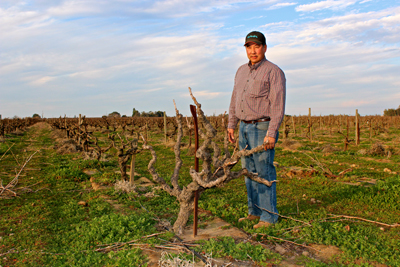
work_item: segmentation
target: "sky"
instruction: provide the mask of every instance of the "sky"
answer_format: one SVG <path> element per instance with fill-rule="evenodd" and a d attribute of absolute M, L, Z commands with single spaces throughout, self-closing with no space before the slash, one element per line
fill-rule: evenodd
<path fill-rule="evenodd" d="M 140 111 L 165 111 L 170 116 L 175 115 L 173 99 L 182 115 L 190 115 L 189 105 L 193 104 L 188 91 L 189 86 L 207 115 L 221 114 L 228 110 L 236 72 L 239 66 L 248 62 L 243 44 L 246 35 L 253 30 L 264 32 L 267 40 L 266 58 L 284 70 L 287 82 L 286 115 L 306 115 L 310 107 L 313 115 L 354 114 L 356 109 L 362 115 L 381 115 L 385 109 L 396 108 L 400 105 L 400 1 L 366 0 L 286 1 L 274 0 L 112 0 L 0 0 L 0 114 L 4 117 L 30 117 L 36 113 L 45 117 L 74 116 L 100 117 L 115 111 L 131 117 L 133 108 Z"/>

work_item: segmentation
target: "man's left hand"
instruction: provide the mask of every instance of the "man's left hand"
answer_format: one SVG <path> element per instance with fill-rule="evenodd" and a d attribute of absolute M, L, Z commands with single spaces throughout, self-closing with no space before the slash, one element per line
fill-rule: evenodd
<path fill-rule="evenodd" d="M 264 141 L 264 148 L 265 150 L 272 149 L 274 148 L 275 144 L 275 138 L 267 136 L 265 136 Z"/>

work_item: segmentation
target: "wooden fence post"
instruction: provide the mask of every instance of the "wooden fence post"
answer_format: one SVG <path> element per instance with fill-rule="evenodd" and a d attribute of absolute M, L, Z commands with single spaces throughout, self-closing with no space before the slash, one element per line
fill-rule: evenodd
<path fill-rule="evenodd" d="M 295 115 L 293 115 L 292 118 L 292 122 L 294 134 L 295 136 L 296 134 L 295 122 L 294 119 Z"/>
<path fill-rule="evenodd" d="M 199 146 L 198 127 L 198 123 L 196 110 L 196 106 L 192 105 L 190 105 L 190 110 L 193 117 L 194 128 L 195 140 L 195 171 L 198 172 L 199 170 L 199 159 L 196 155 Z M 199 194 L 198 189 L 195 193 L 194 200 L 194 219 L 193 230 L 193 234 L 194 238 L 197 234 L 198 222 L 198 204 Z"/>
<path fill-rule="evenodd" d="M 322 130 L 322 117 L 320 113 L 319 120 L 319 130 Z"/>
<path fill-rule="evenodd" d="M 355 133 L 356 145 L 359 145 L 360 143 L 360 133 L 359 118 L 358 109 L 356 109 L 355 118 Z"/>
<path fill-rule="evenodd" d="M 343 151 L 347 151 L 348 146 L 349 134 L 349 124 L 350 124 L 349 120 L 349 116 L 347 116 L 347 135 L 345 143 L 345 150 Z"/>
<path fill-rule="evenodd" d="M 309 126 L 308 124 L 309 131 L 310 139 L 311 143 L 313 141 L 312 136 L 312 128 L 311 113 L 311 108 L 309 108 L 308 120 Z"/>
<path fill-rule="evenodd" d="M 148 124 L 147 121 L 145 127 L 146 125 L 146 133 L 145 131 L 146 138 L 146 142 L 149 138 L 148 137 Z"/>
<path fill-rule="evenodd" d="M 134 184 L 134 180 L 135 166 L 136 154 L 132 154 L 131 158 L 130 171 L 130 184 L 134 185 L 132 184 Z"/>
<path fill-rule="evenodd" d="M 369 138 L 371 141 L 372 137 L 372 127 L 373 119 L 371 116 L 370 121 L 369 127 L 370 133 Z"/>
<path fill-rule="evenodd" d="M 5 131 L 4 126 L 2 121 L 2 117 L 0 113 L 0 140 L 3 140 L 5 137 Z"/>
<path fill-rule="evenodd" d="M 135 166 L 136 157 L 136 153 L 133 153 L 131 157 L 130 172 L 130 184 L 132 185 L 134 184 L 134 180 Z M 139 138 L 139 134 L 137 133 L 136 132 L 136 136 L 137 140 Z"/>
<path fill-rule="evenodd" d="M 164 110 L 164 129 L 165 141 L 165 145 L 167 142 L 167 126 L 166 122 L 167 122 L 166 116 L 166 112 Z"/>
<path fill-rule="evenodd" d="M 78 123 L 78 145 L 80 145 L 81 141 L 81 136 L 80 138 L 81 131 L 81 127 L 80 129 L 81 123 L 81 114 L 79 114 Z"/>

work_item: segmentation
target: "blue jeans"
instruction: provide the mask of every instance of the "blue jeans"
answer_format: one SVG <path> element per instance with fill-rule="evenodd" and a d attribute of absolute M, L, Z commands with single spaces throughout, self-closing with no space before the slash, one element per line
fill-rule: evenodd
<path fill-rule="evenodd" d="M 250 215 L 260 216 L 260 221 L 263 221 L 271 223 L 276 223 L 278 219 L 278 215 L 273 214 L 259 208 L 260 207 L 273 212 L 278 213 L 277 206 L 276 183 L 273 183 L 271 187 L 259 183 L 245 177 L 248 199 L 248 211 Z M 266 150 L 241 158 L 242 168 L 246 168 L 249 172 L 258 173 L 258 177 L 271 181 L 276 180 L 276 171 L 273 164 L 275 152 L 275 149 Z M 269 126 L 269 122 L 248 123 L 240 122 L 239 135 L 239 145 L 240 149 L 244 149 L 247 145 L 247 150 L 248 150 L 263 144 Z M 276 143 L 278 139 L 278 135 L 276 136 Z"/>

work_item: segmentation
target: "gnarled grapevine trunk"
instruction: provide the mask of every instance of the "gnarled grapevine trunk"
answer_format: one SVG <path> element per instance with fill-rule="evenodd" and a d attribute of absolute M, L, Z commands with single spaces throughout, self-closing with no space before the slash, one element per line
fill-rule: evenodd
<path fill-rule="evenodd" d="M 243 150 L 238 152 L 231 156 L 228 149 L 228 140 L 226 130 L 225 132 L 224 147 L 225 155 L 220 157 L 220 149 L 217 144 L 213 140 L 216 136 L 216 131 L 206 117 L 201 109 L 201 105 L 197 101 L 192 94 L 191 90 L 189 87 L 190 94 L 197 107 L 197 112 L 202 128 L 200 131 L 201 136 L 204 141 L 195 155 L 203 161 L 202 171 L 198 172 L 193 169 L 189 170 L 193 181 L 186 187 L 181 188 L 178 183 L 179 173 L 182 163 L 180 156 L 181 139 L 183 134 L 182 129 L 182 116 L 177 109 L 175 104 L 177 128 L 177 141 L 174 147 L 175 159 L 175 167 L 174 172 L 171 178 L 171 186 L 158 174 L 154 167 L 157 156 L 152 146 L 148 145 L 143 137 L 143 149 L 149 149 L 153 158 L 149 161 L 148 169 L 154 181 L 160 185 L 169 194 L 176 197 L 180 204 L 180 209 L 178 217 L 173 226 L 173 229 L 176 234 L 182 234 L 194 206 L 194 195 L 197 190 L 201 192 L 208 188 L 219 186 L 228 182 L 233 179 L 238 178 L 244 175 L 258 182 L 271 186 L 274 181 L 271 182 L 260 178 L 256 173 L 251 173 L 244 169 L 237 172 L 232 172 L 231 170 L 242 156 L 244 156 L 259 152 L 263 149 L 264 145 L 248 150 Z M 224 116 L 222 124 L 225 128 Z M 213 153 L 209 152 L 213 149 Z"/>
<path fill-rule="evenodd" d="M 173 226 L 173 228 L 174 232 L 180 235 L 183 233 L 183 230 L 186 225 L 190 215 L 192 213 L 194 205 L 194 192 L 192 193 L 193 197 L 189 199 L 182 201 L 180 201 L 180 209 L 178 215 L 178 217 Z"/>

